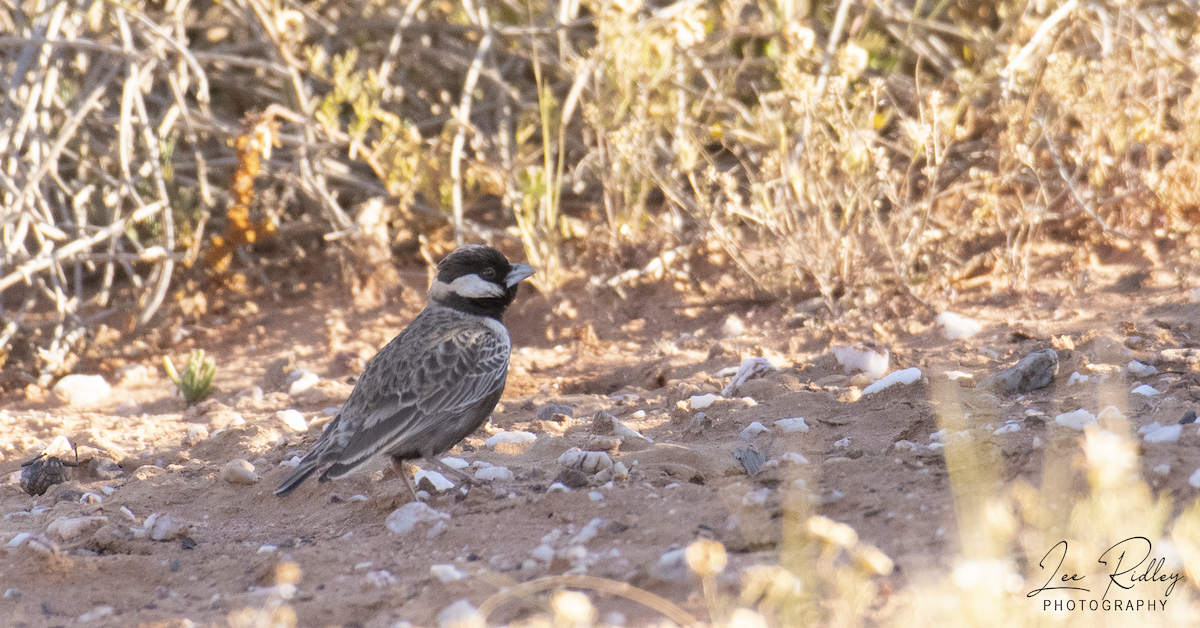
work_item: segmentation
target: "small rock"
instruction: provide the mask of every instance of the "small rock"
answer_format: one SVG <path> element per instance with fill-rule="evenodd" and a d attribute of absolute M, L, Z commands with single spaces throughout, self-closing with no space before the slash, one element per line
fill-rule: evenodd
<path fill-rule="evenodd" d="M 253 402 L 259 402 L 263 400 L 264 396 L 264 392 L 262 388 L 258 386 L 249 386 L 238 391 L 235 396 L 235 400 L 238 401 L 247 400 Z"/>
<path fill-rule="evenodd" d="M 430 566 L 430 573 L 442 583 L 447 583 L 459 580 L 465 579 L 467 574 L 459 570 L 452 564 L 435 564 Z"/>
<path fill-rule="evenodd" d="M 686 562 L 686 547 L 666 552 L 660 558 L 650 569 L 651 575 L 668 582 L 686 582 L 693 575 Z"/>
<path fill-rule="evenodd" d="M 124 472 L 121 468 L 112 458 L 104 457 L 95 457 L 89 463 L 88 468 L 99 480 L 113 480 L 123 476 Z"/>
<path fill-rule="evenodd" d="M 56 534 L 62 541 L 70 541 L 101 527 L 109 520 L 104 516 L 85 516 L 83 517 L 59 517 L 49 524 L 46 530 L 47 534 Z"/>
<path fill-rule="evenodd" d="M 758 377 L 767 372 L 777 370 L 765 357 L 751 357 L 743 359 L 730 383 L 723 389 L 721 394 L 724 396 L 730 396 L 747 381 L 755 377 Z"/>
<path fill-rule="evenodd" d="M 142 528 L 144 536 L 148 535 L 154 541 L 171 541 L 190 534 L 190 525 L 180 519 L 173 517 L 169 514 L 161 513 L 152 513 L 145 521 Z"/>
<path fill-rule="evenodd" d="M 1143 378 L 1157 373 L 1157 369 L 1153 366 L 1145 364 L 1134 359 L 1127 364 L 1126 369 L 1133 377 Z"/>
<path fill-rule="evenodd" d="M 863 389 L 862 394 L 866 395 L 875 393 L 897 384 L 910 385 L 920 379 L 922 374 L 921 370 L 917 367 L 910 367 L 910 368 L 894 372 L 880 379 Z"/>
<path fill-rule="evenodd" d="M 460 599 L 447 607 L 439 613 L 437 618 L 438 628 L 486 628 L 485 619 L 467 599 Z"/>
<path fill-rule="evenodd" d="M 569 406 L 561 404 L 548 404 L 538 408 L 536 412 L 536 418 L 540 421 L 557 421 L 556 415 L 564 416 L 567 418 L 573 418 L 573 409 Z"/>
<path fill-rule="evenodd" d="M 297 396 L 309 390 L 319 383 L 321 379 L 316 373 L 308 372 L 304 372 L 300 377 L 290 383 L 288 390 L 289 396 Z"/>
<path fill-rule="evenodd" d="M 1057 415 L 1054 420 L 1057 424 L 1077 430 L 1083 430 L 1088 424 L 1098 424 L 1097 417 L 1093 415 L 1085 409 L 1079 409 L 1072 412 L 1064 413 Z"/>
<path fill-rule="evenodd" d="M 85 623 L 113 615 L 115 609 L 111 606 L 103 605 L 96 607 L 90 611 L 79 616 L 78 621 L 81 623 Z"/>
<path fill-rule="evenodd" d="M 698 395 L 689 397 L 689 405 L 690 409 L 695 410 L 706 408 L 710 406 L 714 402 L 720 398 L 718 395 L 713 394 L 708 394 Z"/>
<path fill-rule="evenodd" d="M 947 311 L 938 315 L 935 320 L 942 327 L 945 337 L 950 340 L 971 338 L 982 330 L 982 326 L 978 321 Z"/>
<path fill-rule="evenodd" d="M 701 412 L 697 412 L 692 418 L 684 433 L 689 437 L 697 437 L 701 435 L 711 428 L 713 424 L 712 419 L 705 413 Z"/>
<path fill-rule="evenodd" d="M 1153 468 L 1152 471 L 1157 474 L 1165 476 L 1169 474 L 1171 468 L 1169 463 L 1162 463 Z"/>
<path fill-rule="evenodd" d="M 513 431 L 502 431 L 490 437 L 485 441 L 485 445 L 489 448 L 501 453 L 512 455 L 520 455 L 526 452 L 537 438 L 536 434 L 527 431 L 515 430 Z"/>
<path fill-rule="evenodd" d="M 396 577 L 387 570 L 377 570 L 366 573 L 365 578 L 366 582 L 373 585 L 377 588 L 381 589 L 396 584 Z"/>
<path fill-rule="evenodd" d="M 183 440 L 183 444 L 186 446 L 193 446 L 201 442 L 209 437 L 208 429 L 202 425 L 190 425 L 187 433 Z"/>
<path fill-rule="evenodd" d="M 63 403 L 73 407 L 81 408 L 94 405 L 108 397 L 111 392 L 111 387 L 100 375 L 91 375 L 71 374 L 61 379 L 52 389 L 56 397 Z"/>
<path fill-rule="evenodd" d="M 1160 427 L 1145 434 L 1144 440 L 1149 443 L 1176 442 L 1180 439 L 1183 426 L 1179 424 Z"/>
<path fill-rule="evenodd" d="M 259 476 L 255 473 L 255 469 L 254 465 L 244 459 L 236 458 L 229 461 L 222 469 L 220 475 L 223 480 L 232 484 L 243 485 L 250 485 L 255 483 L 259 480 Z"/>
<path fill-rule="evenodd" d="M 768 432 L 769 429 L 757 421 L 753 421 L 745 428 L 740 433 L 740 437 L 744 439 L 751 439 L 764 432 Z"/>
<path fill-rule="evenodd" d="M 1135 388 L 1131 391 L 1133 394 L 1137 394 L 1149 397 L 1159 395 L 1160 391 L 1148 385 L 1143 384 Z"/>
<path fill-rule="evenodd" d="M 558 457 L 557 462 L 564 467 L 576 469 L 588 475 L 593 475 L 605 469 L 613 467 L 613 462 L 608 454 L 603 451 L 583 451 L 578 448 L 571 448 Z"/>
<path fill-rule="evenodd" d="M 308 426 L 302 414 L 292 408 L 276 412 L 276 417 L 282 421 L 287 427 L 295 431 L 300 432 L 307 431 Z"/>
<path fill-rule="evenodd" d="M 418 488 L 434 493 L 441 493 L 454 488 L 455 484 L 436 471 L 422 470 L 414 474 L 413 480 Z"/>
<path fill-rule="evenodd" d="M 738 316 L 730 314 L 726 319 L 722 327 L 722 331 L 725 337 L 737 337 L 746 333 L 746 325 Z"/>
<path fill-rule="evenodd" d="M 874 347 L 859 344 L 852 347 L 833 347 L 831 351 L 839 364 L 843 366 L 844 374 L 849 375 L 856 371 L 864 372 L 873 380 L 880 378 L 886 373 L 889 362 L 890 352 L 886 349 L 881 350 Z"/>
<path fill-rule="evenodd" d="M 449 519 L 449 515 L 435 510 L 422 502 L 409 502 L 392 512 L 386 519 L 386 527 L 394 533 L 402 534 L 410 531 L 418 524 L 423 522 L 434 523 Z"/>
<path fill-rule="evenodd" d="M 1184 414 L 1184 416 L 1180 419 L 1179 424 L 1184 425 L 1195 423 L 1197 416 L 1196 412 L 1192 409 L 1188 409 Z"/>
<path fill-rule="evenodd" d="M 1200 488 L 1200 467 L 1189 477 L 1188 483 L 1192 486 L 1196 488 Z"/>
<path fill-rule="evenodd" d="M 565 468 L 560 471 L 553 484 L 561 485 L 565 488 L 581 488 L 588 485 L 589 479 L 587 474 L 575 468 Z"/>
<path fill-rule="evenodd" d="M 1012 366 L 984 379 L 977 384 L 975 390 L 1000 392 L 1011 395 L 1027 393 L 1044 387 L 1050 384 L 1058 372 L 1059 365 L 1057 353 L 1054 349 L 1044 349 L 1029 354 Z"/>
<path fill-rule="evenodd" d="M 493 466 L 478 469 L 473 475 L 474 479 L 481 480 L 491 480 L 510 481 L 514 478 L 514 474 L 507 467 L 501 466 Z"/>
<path fill-rule="evenodd" d="M 806 423 L 804 418 L 799 417 L 797 418 L 791 418 L 776 420 L 773 425 L 784 433 L 809 432 L 809 427 Z"/>

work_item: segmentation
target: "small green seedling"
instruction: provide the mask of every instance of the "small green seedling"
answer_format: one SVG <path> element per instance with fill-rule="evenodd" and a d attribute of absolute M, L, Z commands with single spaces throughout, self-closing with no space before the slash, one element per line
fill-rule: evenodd
<path fill-rule="evenodd" d="M 201 350 L 192 350 L 189 357 L 186 368 L 181 377 L 168 356 L 164 356 L 164 367 L 168 376 L 174 383 L 183 395 L 186 403 L 189 407 L 208 397 L 212 391 L 212 381 L 216 372 L 215 362 L 212 358 L 205 359 L 205 352 Z"/>

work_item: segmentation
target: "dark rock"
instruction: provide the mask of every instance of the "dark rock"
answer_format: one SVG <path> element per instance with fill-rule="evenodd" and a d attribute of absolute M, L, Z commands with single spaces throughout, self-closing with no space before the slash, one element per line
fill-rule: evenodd
<path fill-rule="evenodd" d="M 570 488 L 575 489 L 581 488 L 588 485 L 588 475 L 578 469 L 566 468 L 561 471 L 555 479 L 555 482 L 560 482 Z"/>
<path fill-rule="evenodd" d="M 1010 394 L 1023 394 L 1049 385 L 1057 374 L 1059 366 L 1057 352 L 1053 349 L 1044 349 L 1027 355 L 1014 365 L 980 381 L 974 390 Z"/>

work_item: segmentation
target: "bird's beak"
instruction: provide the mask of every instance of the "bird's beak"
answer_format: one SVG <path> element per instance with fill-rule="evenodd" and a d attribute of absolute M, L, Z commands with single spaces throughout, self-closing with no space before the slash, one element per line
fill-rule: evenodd
<path fill-rule="evenodd" d="M 528 265 L 519 263 L 511 264 L 511 269 L 505 280 L 507 287 L 512 287 L 531 276 L 535 273 L 535 269 Z"/>

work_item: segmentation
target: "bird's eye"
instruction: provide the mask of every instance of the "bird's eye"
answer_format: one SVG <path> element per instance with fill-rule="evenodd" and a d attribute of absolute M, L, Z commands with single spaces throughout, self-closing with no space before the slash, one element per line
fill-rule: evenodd
<path fill-rule="evenodd" d="M 495 270 L 491 268 L 487 268 L 479 272 L 479 274 L 483 279 L 492 280 L 495 278 Z"/>

